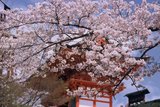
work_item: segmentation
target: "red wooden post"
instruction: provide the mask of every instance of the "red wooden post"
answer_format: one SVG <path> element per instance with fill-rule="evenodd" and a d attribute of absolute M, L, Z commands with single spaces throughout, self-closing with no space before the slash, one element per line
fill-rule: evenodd
<path fill-rule="evenodd" d="M 76 96 L 76 107 L 79 107 L 79 98 L 80 97 Z"/>
<path fill-rule="evenodd" d="M 109 101 L 110 99 L 109 103 L 109 107 L 112 107 L 112 95 L 110 95 Z"/>
<path fill-rule="evenodd" d="M 94 97 L 93 103 L 93 107 L 96 107 L 96 97 Z"/>

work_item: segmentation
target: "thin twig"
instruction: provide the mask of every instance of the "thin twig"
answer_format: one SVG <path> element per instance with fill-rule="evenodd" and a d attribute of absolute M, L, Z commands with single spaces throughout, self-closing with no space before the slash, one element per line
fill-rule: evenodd
<path fill-rule="evenodd" d="M 134 86 L 136 87 L 137 91 L 139 90 L 135 82 L 131 76 L 129 74 L 128 76 L 131 80 Z"/>

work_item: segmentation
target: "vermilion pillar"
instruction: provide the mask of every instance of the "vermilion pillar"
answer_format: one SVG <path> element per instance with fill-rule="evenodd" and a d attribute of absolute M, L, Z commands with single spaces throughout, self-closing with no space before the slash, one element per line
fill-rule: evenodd
<path fill-rule="evenodd" d="M 76 100 L 76 107 L 79 107 L 79 103 L 80 105 L 79 101 L 79 97 L 77 95 Z"/>
<path fill-rule="evenodd" d="M 112 96 L 110 96 L 109 100 L 110 98 L 109 103 L 109 107 L 112 107 Z"/>

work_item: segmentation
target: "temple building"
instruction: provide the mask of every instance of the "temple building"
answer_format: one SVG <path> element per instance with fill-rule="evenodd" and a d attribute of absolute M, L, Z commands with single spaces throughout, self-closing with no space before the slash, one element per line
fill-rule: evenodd
<path fill-rule="evenodd" d="M 128 96 L 128 103 L 127 107 L 160 107 L 160 99 L 158 99 L 150 101 L 146 101 L 145 99 L 145 95 L 150 93 L 148 89 L 143 89 L 145 90 L 142 90 L 130 93 L 125 95 L 127 98 Z"/>

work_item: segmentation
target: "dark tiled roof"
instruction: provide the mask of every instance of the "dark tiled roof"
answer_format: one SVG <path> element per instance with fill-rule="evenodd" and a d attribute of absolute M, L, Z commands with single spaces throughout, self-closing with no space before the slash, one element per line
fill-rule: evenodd
<path fill-rule="evenodd" d="M 144 94 L 146 94 L 151 93 L 147 90 L 149 89 L 146 89 L 142 90 L 130 93 L 125 95 L 125 96 L 129 97 L 136 96 Z"/>

